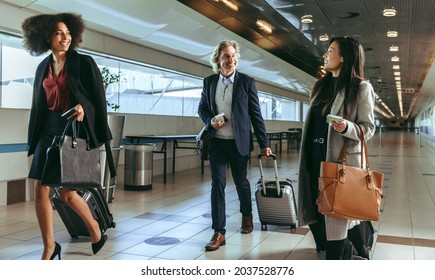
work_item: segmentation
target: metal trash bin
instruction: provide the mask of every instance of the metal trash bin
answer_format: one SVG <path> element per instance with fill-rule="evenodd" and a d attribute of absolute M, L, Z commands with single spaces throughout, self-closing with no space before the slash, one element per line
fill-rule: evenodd
<path fill-rule="evenodd" d="M 140 144 L 130 145 L 124 146 L 125 150 L 125 170 L 124 189 L 134 191 L 152 190 L 153 164 L 153 151 L 155 148 L 155 144 L 145 143 L 147 144 Z"/>

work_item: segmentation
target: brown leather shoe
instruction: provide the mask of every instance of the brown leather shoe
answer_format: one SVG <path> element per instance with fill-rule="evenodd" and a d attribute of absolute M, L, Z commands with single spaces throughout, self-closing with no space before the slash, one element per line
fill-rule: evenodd
<path fill-rule="evenodd" d="M 252 232 L 253 230 L 253 221 L 252 214 L 248 216 L 243 216 L 242 219 L 241 233 L 243 234 L 247 234 Z"/>
<path fill-rule="evenodd" d="M 211 240 L 207 243 L 205 247 L 206 251 L 213 251 L 219 249 L 219 247 L 225 245 L 226 241 L 225 240 L 225 235 L 222 234 L 218 232 L 215 232 Z"/>

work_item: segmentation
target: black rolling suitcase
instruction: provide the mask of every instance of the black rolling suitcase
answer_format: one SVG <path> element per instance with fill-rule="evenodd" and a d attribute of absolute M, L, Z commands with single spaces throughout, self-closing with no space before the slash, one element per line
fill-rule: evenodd
<path fill-rule="evenodd" d="M 261 176 L 256 185 L 255 195 L 259 217 L 263 230 L 267 230 L 267 225 L 289 226 L 295 230 L 297 222 L 296 202 L 292 182 L 288 179 L 283 179 L 278 177 L 278 172 L 276 158 L 274 154 L 269 155 L 274 160 L 275 178 L 273 179 L 265 179 L 263 176 L 263 171 L 261 159 L 265 154 L 260 154 L 258 155 L 260 170 L 260 176 Z"/>
<path fill-rule="evenodd" d="M 106 201 L 103 197 L 102 190 L 99 188 L 91 188 L 87 189 L 83 189 L 77 190 L 78 194 L 86 201 L 94 217 L 98 222 L 103 233 L 109 228 L 115 228 L 117 224 L 113 221 L 113 217 L 110 212 Z M 86 224 L 76 212 L 60 199 L 58 189 L 54 187 L 54 192 L 52 198 L 53 203 L 69 233 L 73 239 L 81 236 L 85 236 L 90 237 L 90 233 Z"/>

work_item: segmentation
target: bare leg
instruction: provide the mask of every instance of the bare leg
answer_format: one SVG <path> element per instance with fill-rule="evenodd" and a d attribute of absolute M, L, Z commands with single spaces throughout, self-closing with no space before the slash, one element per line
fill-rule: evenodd
<path fill-rule="evenodd" d="M 88 227 L 91 235 L 92 244 L 100 241 L 101 237 L 101 231 L 98 223 L 94 218 L 90 209 L 87 204 L 81 196 L 74 190 L 64 188 L 60 188 L 60 193 L 61 199 L 66 203 L 81 217 Z"/>
<path fill-rule="evenodd" d="M 35 210 L 41 233 L 44 246 L 43 253 L 41 259 L 45 260 L 49 260 L 55 249 L 55 243 L 53 229 L 53 211 L 50 196 L 50 187 L 42 186 L 40 180 L 34 180 L 35 198 Z"/>

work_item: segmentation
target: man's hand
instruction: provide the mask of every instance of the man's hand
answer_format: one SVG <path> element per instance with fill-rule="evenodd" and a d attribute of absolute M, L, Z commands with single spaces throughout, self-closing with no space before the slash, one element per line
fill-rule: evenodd
<path fill-rule="evenodd" d="M 266 158 L 272 154 L 272 150 L 268 147 L 267 148 L 261 149 L 261 153 L 262 153 L 266 154 L 267 155 L 261 158 Z"/>

